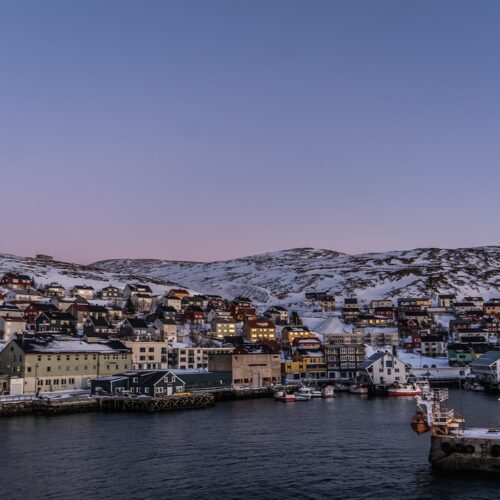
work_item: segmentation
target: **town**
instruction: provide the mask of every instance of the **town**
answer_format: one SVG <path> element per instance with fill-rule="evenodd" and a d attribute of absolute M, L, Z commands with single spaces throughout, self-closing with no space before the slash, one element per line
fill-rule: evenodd
<path fill-rule="evenodd" d="M 4 396 L 36 395 L 75 390 L 91 391 L 96 394 L 162 397 L 198 391 L 231 390 L 236 391 L 270 389 L 280 386 L 310 385 L 319 388 L 331 383 L 335 389 L 383 395 L 388 388 L 402 386 L 415 378 L 446 383 L 461 381 L 475 390 L 498 391 L 500 387 L 500 299 L 485 300 L 481 297 L 464 297 L 459 300 L 454 294 L 442 294 L 433 299 L 425 297 L 370 300 L 370 304 L 362 304 L 354 297 L 339 299 L 325 292 L 306 292 L 303 303 L 309 306 L 300 313 L 281 306 L 259 307 L 246 297 L 235 297 L 231 301 L 217 295 L 200 295 L 178 287 L 156 296 L 148 284 L 130 283 L 122 289 L 109 285 L 97 290 L 83 283 L 68 289 L 54 282 L 38 287 L 31 276 L 8 271 L 0 278 L 0 393 Z"/>

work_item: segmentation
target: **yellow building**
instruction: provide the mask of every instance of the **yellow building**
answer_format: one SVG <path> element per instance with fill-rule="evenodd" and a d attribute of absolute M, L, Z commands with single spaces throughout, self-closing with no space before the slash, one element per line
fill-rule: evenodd
<path fill-rule="evenodd" d="M 125 341 L 124 343 L 126 347 L 130 349 L 132 353 L 132 365 L 133 369 L 143 370 L 150 369 L 164 369 L 168 368 L 168 343 L 164 341 Z"/>
<path fill-rule="evenodd" d="M 78 340 L 58 340 L 30 337 L 25 339 L 19 338 L 12 339 L 0 353 L 0 372 L 7 375 L 16 376 L 24 379 L 24 393 L 46 392 L 70 389 L 88 389 L 90 385 L 90 380 L 97 377 L 115 374 L 132 368 L 132 355 L 125 345 L 118 341 L 113 341 L 106 343 L 89 343 Z"/>
<path fill-rule="evenodd" d="M 285 360 L 282 364 L 282 373 L 286 378 L 288 380 L 318 380 L 326 378 L 326 362 L 324 352 L 320 350 L 308 351 L 296 350 L 290 359 Z"/>

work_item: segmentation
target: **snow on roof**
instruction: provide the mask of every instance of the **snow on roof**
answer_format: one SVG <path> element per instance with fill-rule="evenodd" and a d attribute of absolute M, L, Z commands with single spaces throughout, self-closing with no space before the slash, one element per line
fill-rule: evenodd
<path fill-rule="evenodd" d="M 117 351 L 106 344 L 96 343 L 89 343 L 79 340 L 53 340 L 48 342 L 26 341 L 28 345 L 27 351 L 36 352 L 49 353 L 72 352 L 106 353 L 114 353 Z"/>

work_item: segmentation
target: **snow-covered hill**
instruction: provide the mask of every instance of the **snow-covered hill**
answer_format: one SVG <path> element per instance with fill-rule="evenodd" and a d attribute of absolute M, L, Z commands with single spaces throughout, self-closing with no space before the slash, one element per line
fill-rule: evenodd
<path fill-rule="evenodd" d="M 132 272 L 139 275 L 171 280 L 204 293 L 217 293 L 229 298 L 238 295 L 248 296 L 261 303 L 301 304 L 305 291 L 327 291 L 337 297 L 355 295 L 365 300 L 376 298 L 455 292 L 458 296 L 479 295 L 489 298 L 500 295 L 500 247 L 480 247 L 453 250 L 430 248 L 355 255 L 348 255 L 333 251 L 308 248 L 300 248 L 269 253 L 226 261 L 205 263 L 158 260 L 123 259 L 94 262 L 93 267 L 113 272 Z"/>
<path fill-rule="evenodd" d="M 11 271 L 22 273 L 34 278 L 37 287 L 52 282 L 57 282 L 68 289 L 76 285 L 84 285 L 93 286 L 97 291 L 110 284 L 122 288 L 128 283 L 140 283 L 149 284 L 155 293 L 162 293 L 170 287 L 178 285 L 165 279 L 157 278 L 146 278 L 141 275 L 136 275 L 129 270 L 115 272 L 64 262 L 46 262 L 35 259 L 4 254 L 0 254 L 0 276 L 6 272 Z"/>

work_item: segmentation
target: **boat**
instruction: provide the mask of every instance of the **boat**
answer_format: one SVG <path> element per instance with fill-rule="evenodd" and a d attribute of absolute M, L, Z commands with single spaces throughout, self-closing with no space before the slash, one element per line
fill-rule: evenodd
<path fill-rule="evenodd" d="M 292 394 L 288 394 L 284 391 L 278 391 L 273 394 L 275 400 L 287 403 L 290 402 L 294 402 L 296 397 Z"/>
<path fill-rule="evenodd" d="M 301 386 L 294 394 L 296 402 L 297 401 L 306 401 L 310 400 L 312 396 L 312 392 L 313 392 L 311 388 L 303 386 Z"/>
<path fill-rule="evenodd" d="M 311 397 L 314 398 L 319 398 L 323 397 L 323 394 L 321 390 L 313 389 L 311 392 Z"/>
<path fill-rule="evenodd" d="M 325 398 L 334 398 L 335 396 L 335 391 L 333 386 L 329 385 L 328 385 L 324 387 L 322 391 L 322 397 Z"/>
<path fill-rule="evenodd" d="M 412 383 L 414 384 L 395 384 L 387 389 L 388 396 L 416 396 L 422 394 L 422 388 L 417 385 L 418 384 Z"/>
<path fill-rule="evenodd" d="M 485 387 L 483 386 L 478 382 L 475 382 L 470 386 L 470 390 L 477 392 L 481 392 L 485 391 Z"/>
<path fill-rule="evenodd" d="M 363 384 L 354 384 L 349 387 L 349 393 L 354 394 L 367 395 L 369 391 L 367 385 Z"/>
<path fill-rule="evenodd" d="M 349 392 L 349 387 L 351 387 L 347 384 L 339 383 L 335 383 L 333 387 L 335 391 L 340 392 Z"/>
<path fill-rule="evenodd" d="M 431 431 L 431 447 L 429 458 L 432 467 L 436 469 L 449 470 L 456 470 L 499 473 L 500 469 L 500 426 L 489 428 L 465 428 L 463 418 L 455 414 L 454 409 L 449 409 L 445 403 L 448 399 L 448 389 L 431 389 L 416 396 L 417 406 L 417 412 L 411 421 L 411 426 L 414 431 L 419 434 Z"/>

